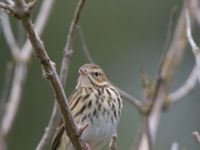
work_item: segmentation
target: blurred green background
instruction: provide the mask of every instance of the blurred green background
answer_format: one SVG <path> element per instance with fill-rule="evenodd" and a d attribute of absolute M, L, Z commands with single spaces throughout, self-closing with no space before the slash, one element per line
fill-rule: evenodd
<path fill-rule="evenodd" d="M 160 59 L 163 52 L 169 18 L 172 7 L 178 6 L 180 12 L 183 0 L 148 0 L 88 0 L 82 13 L 80 24 L 84 33 L 87 44 L 90 50 L 93 58 L 105 71 L 109 79 L 118 86 L 127 92 L 139 98 L 142 97 L 142 90 L 140 82 L 140 72 L 141 68 L 154 79 L 156 79 Z M 27 80 L 25 84 L 22 103 L 13 128 L 8 139 L 8 150 L 30 150 L 35 148 L 39 141 L 49 120 L 51 113 L 54 98 L 48 83 L 42 76 L 40 65 L 34 57 L 30 62 Z M 199 99 L 200 95 L 198 87 L 195 89 L 181 101 L 171 106 L 162 116 L 158 132 L 156 143 L 155 150 L 169 150 L 171 146 L 172 142 L 178 142 L 181 150 L 196 150 L 200 148 L 193 139 L 191 133 L 195 130 L 200 130 L 200 104 Z M 68 30 L 77 0 L 68 0 L 66 1 L 56 1 L 54 8 L 43 35 L 42 38 L 47 49 L 49 55 L 56 64 L 58 73 Z M 122 115 L 118 131 L 118 150 L 128 150 L 133 144 L 137 136 L 140 117 L 136 109 L 125 101 Z M 68 96 L 75 86 L 75 82 L 78 75 L 77 71 L 79 66 L 87 62 L 81 50 L 79 42 L 75 36 L 74 49 L 74 53 L 71 62 L 69 76 L 67 81 L 66 92 Z M 173 79 L 171 90 L 178 88 L 184 82 L 191 70 L 194 63 L 194 59 L 189 48 L 188 48 L 182 63 L 178 68 Z M 2 86 L 7 62 L 11 60 L 10 52 L 4 39 L 2 32 L 0 32 L 0 92 L 2 91 Z M 38 2 L 33 14 L 36 15 L 41 2 Z M 15 18 L 11 20 L 16 31 L 17 30 Z"/>

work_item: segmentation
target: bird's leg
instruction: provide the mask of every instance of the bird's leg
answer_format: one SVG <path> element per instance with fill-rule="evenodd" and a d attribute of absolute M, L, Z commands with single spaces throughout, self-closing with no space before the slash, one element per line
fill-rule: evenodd
<path fill-rule="evenodd" d="M 109 144 L 109 150 L 116 150 L 117 144 L 117 136 L 116 132 L 114 133 L 113 134 Z"/>

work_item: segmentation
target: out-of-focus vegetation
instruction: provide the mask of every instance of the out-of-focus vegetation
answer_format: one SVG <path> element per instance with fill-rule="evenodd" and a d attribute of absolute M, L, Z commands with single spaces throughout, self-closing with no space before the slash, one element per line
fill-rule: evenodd
<path fill-rule="evenodd" d="M 164 50 L 164 45 L 167 33 L 167 28 L 172 7 L 177 6 L 180 10 L 182 6 L 182 0 L 169 0 L 165 1 L 155 0 L 146 1 L 144 0 L 94 0 L 90 1 L 88 0 L 82 13 L 80 24 L 85 35 L 85 39 L 90 50 L 93 58 L 105 71 L 109 79 L 114 83 L 129 93 L 140 98 L 142 97 L 142 90 L 140 82 L 140 71 L 142 69 L 153 78 L 156 79 L 159 63 Z M 50 118 L 54 98 L 47 81 L 43 79 L 39 64 L 34 57 L 30 61 L 27 80 L 24 88 L 22 104 L 12 131 L 8 139 L 8 150 L 30 150 L 35 148 L 39 141 Z M 200 110 L 200 105 L 199 100 L 200 94 L 198 89 L 196 89 L 181 101 L 169 107 L 162 116 L 155 148 L 157 150 L 169 150 L 171 146 L 172 142 L 177 142 L 181 148 L 189 150 L 197 150 L 198 146 L 193 139 L 191 133 L 195 130 L 200 130 L 200 120 L 199 116 Z M 42 37 L 48 52 L 52 60 L 56 62 L 57 71 L 59 71 L 62 55 L 71 18 L 77 1 L 71 0 L 66 1 L 56 1 L 55 7 Z M 140 117 L 136 109 L 125 101 L 119 128 L 118 129 L 118 150 L 124 150 L 129 149 L 133 144 L 136 139 L 140 122 Z M 67 81 L 66 92 L 68 96 L 75 85 L 76 79 L 78 75 L 77 71 L 80 65 L 87 62 L 81 50 L 80 44 L 75 36 L 74 51 L 71 61 L 69 76 Z M 185 80 L 190 72 L 194 63 L 194 59 L 189 49 L 188 49 L 181 65 L 176 71 L 176 75 L 173 79 L 173 83 L 171 90 L 175 89 L 181 85 Z M 0 57 L 0 91 L 2 91 L 2 85 L 4 78 L 6 63 L 12 59 L 10 53 L 3 36 L 2 31 L 0 31 L 0 48 L 1 52 Z M 17 24 L 16 20 L 12 19 L 12 23 L 17 33 Z M 38 14 L 36 8 L 34 15 Z M 37 3 L 37 8 L 41 4 Z M 198 33 L 195 38 L 199 38 Z"/>

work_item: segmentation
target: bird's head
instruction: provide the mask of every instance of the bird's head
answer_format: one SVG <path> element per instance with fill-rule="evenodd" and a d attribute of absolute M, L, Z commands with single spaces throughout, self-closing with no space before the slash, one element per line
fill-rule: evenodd
<path fill-rule="evenodd" d="M 109 83 L 106 77 L 104 72 L 103 71 L 98 65 L 92 64 L 86 64 L 82 66 L 81 66 L 79 70 L 79 74 L 80 74 L 78 81 L 78 85 L 77 86 L 85 87 L 94 86 L 99 86 L 99 87 L 103 86 L 107 86 Z"/>

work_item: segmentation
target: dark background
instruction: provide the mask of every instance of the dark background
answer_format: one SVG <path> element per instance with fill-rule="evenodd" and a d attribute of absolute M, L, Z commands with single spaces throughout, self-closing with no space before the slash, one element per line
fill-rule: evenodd
<path fill-rule="evenodd" d="M 164 45 L 167 33 L 167 28 L 172 7 L 177 6 L 180 12 L 182 5 L 181 0 L 120 0 L 88 0 L 82 13 L 80 24 L 84 33 L 87 44 L 91 52 L 93 58 L 105 71 L 109 79 L 118 86 L 127 92 L 139 98 L 142 98 L 142 88 L 140 82 L 140 71 L 142 69 L 154 79 L 156 79 L 161 56 L 164 50 Z M 30 150 L 35 148 L 39 141 L 49 120 L 51 113 L 54 98 L 48 82 L 43 78 L 40 66 L 34 56 L 29 64 L 29 68 L 27 80 L 24 87 L 23 98 L 14 126 L 8 139 L 8 150 Z M 162 116 L 158 132 L 155 149 L 158 150 L 169 150 L 171 146 L 172 142 L 178 142 L 180 149 L 189 150 L 197 150 L 198 146 L 192 137 L 191 133 L 195 130 L 200 130 L 200 120 L 199 116 L 200 110 L 200 104 L 199 99 L 200 95 L 198 87 L 181 101 L 171 106 Z M 77 0 L 70 0 L 66 1 L 56 1 L 54 8 L 43 35 L 42 38 L 49 55 L 56 64 L 58 73 L 59 72 L 61 60 L 69 26 Z M 124 150 L 129 149 L 133 144 L 137 136 L 140 116 L 136 109 L 125 101 L 122 115 L 118 131 L 118 150 Z M 68 96 L 74 87 L 78 75 L 77 71 L 81 64 L 88 63 L 81 50 L 79 42 L 75 36 L 74 49 L 74 53 L 72 58 L 67 82 L 66 91 Z M 190 49 L 188 47 L 180 67 L 178 67 L 172 82 L 171 90 L 178 88 L 184 82 L 191 70 L 194 63 L 194 59 Z M 12 59 L 2 33 L 0 31 L 0 93 L 2 90 L 2 85 L 4 78 L 6 63 Z M 15 19 L 12 19 L 13 26 L 17 31 L 17 25 Z M 40 5 L 40 1 L 34 11 L 35 16 Z"/>

